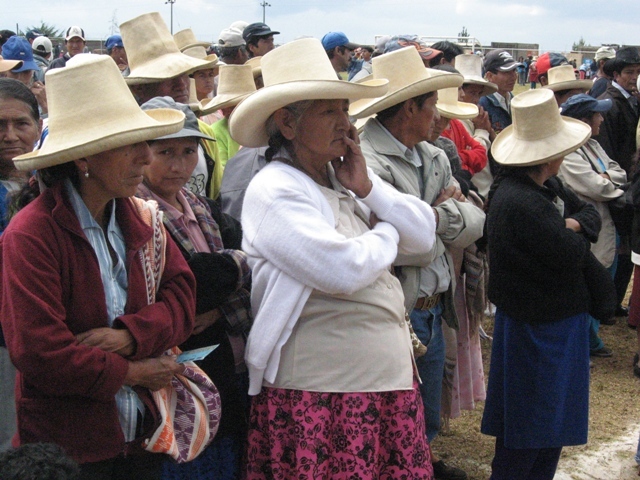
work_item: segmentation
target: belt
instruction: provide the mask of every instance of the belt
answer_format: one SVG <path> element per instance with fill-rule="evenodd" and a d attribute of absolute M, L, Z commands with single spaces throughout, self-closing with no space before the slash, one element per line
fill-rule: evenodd
<path fill-rule="evenodd" d="M 442 293 L 438 293 L 431 296 L 418 298 L 418 299 L 413 309 L 422 310 L 429 310 L 435 307 L 439 303 Z"/>

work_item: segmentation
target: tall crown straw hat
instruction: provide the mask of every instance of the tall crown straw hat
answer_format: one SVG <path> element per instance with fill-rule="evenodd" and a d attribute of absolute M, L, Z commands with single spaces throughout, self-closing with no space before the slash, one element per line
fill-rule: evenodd
<path fill-rule="evenodd" d="M 269 138 L 266 129 L 266 121 L 277 110 L 295 102 L 306 100 L 332 100 L 347 99 L 351 101 L 362 98 L 379 97 L 387 91 L 388 80 L 384 79 L 377 79 L 358 84 L 337 79 L 335 72 L 319 40 L 312 38 L 303 38 L 286 44 L 267 53 L 261 60 L 264 87 L 240 102 L 230 117 L 229 126 L 232 138 L 241 145 L 247 147 L 259 147 L 268 145 Z"/>
<path fill-rule="evenodd" d="M 188 28 L 178 32 L 173 35 L 174 40 L 180 51 L 184 53 L 185 50 L 192 47 L 204 47 L 205 49 L 211 45 L 209 42 L 198 41 L 192 29 Z"/>
<path fill-rule="evenodd" d="M 536 89 L 523 92 L 512 99 L 511 106 L 513 123 L 498 134 L 491 147 L 491 152 L 497 163 L 507 166 L 531 166 L 547 163 L 554 159 L 562 157 L 582 146 L 590 138 L 591 132 L 590 126 L 576 119 L 561 116 L 553 93 L 548 89 Z"/>
<path fill-rule="evenodd" d="M 473 54 L 462 54 L 455 57 L 455 68 L 464 76 L 464 84 L 470 84 L 483 86 L 484 88 L 481 95 L 483 96 L 492 94 L 498 91 L 498 86 L 482 77 L 483 65 L 483 61 L 480 56 Z"/>
<path fill-rule="evenodd" d="M 388 79 L 389 83 L 389 89 L 386 95 L 372 100 L 361 100 L 352 104 L 349 111 L 350 115 L 357 118 L 367 117 L 412 98 L 430 92 L 451 87 L 458 87 L 462 85 L 463 79 L 462 75 L 425 68 L 422 58 L 414 46 L 410 46 L 373 58 L 372 63 L 372 70 L 373 80 Z"/>
<path fill-rule="evenodd" d="M 221 65 L 220 70 L 218 88 L 216 96 L 202 105 L 201 110 L 204 115 L 220 109 L 237 105 L 241 101 L 256 91 L 256 88 L 253 75 L 253 68 L 249 65 L 245 64 L 243 65 Z"/>
<path fill-rule="evenodd" d="M 127 53 L 130 73 L 125 79 L 128 85 L 155 83 L 186 74 L 190 74 L 198 70 L 214 68 L 217 62 L 217 56 L 214 62 L 195 58 L 182 54 L 159 13 L 153 12 L 139 16 L 120 25 L 120 32 Z"/>
<path fill-rule="evenodd" d="M 580 89 L 586 92 L 593 86 L 593 81 L 586 79 L 581 80 L 576 79 L 574 69 L 572 65 L 562 65 L 548 69 L 548 85 L 542 86 L 555 92 L 566 90 Z"/>
<path fill-rule="evenodd" d="M 245 65 L 250 65 L 252 68 L 253 77 L 256 78 L 262 75 L 262 71 L 261 62 L 262 56 L 257 56 L 249 59 L 245 62 Z"/>
<path fill-rule="evenodd" d="M 182 128 L 185 118 L 182 112 L 170 109 L 141 110 L 126 84 L 115 62 L 106 55 L 79 54 L 69 59 L 65 68 L 51 70 L 46 73 L 47 92 L 49 111 L 49 133 L 40 150 L 13 158 L 17 170 L 29 170 L 50 167 L 117 148 L 149 140 L 176 132 Z"/>
<path fill-rule="evenodd" d="M 462 102 L 458 100 L 458 88 L 454 87 L 446 88 L 438 91 L 438 98 L 436 106 L 440 115 L 446 118 L 463 119 L 470 119 L 474 118 L 478 115 L 479 111 L 476 105 L 466 102 Z"/>

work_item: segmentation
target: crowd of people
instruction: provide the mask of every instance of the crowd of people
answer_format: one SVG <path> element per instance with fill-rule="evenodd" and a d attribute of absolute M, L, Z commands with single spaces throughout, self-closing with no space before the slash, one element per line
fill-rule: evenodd
<path fill-rule="evenodd" d="M 77 25 L 64 30 L 65 53 L 54 59 L 52 41 L 33 29 L 24 37 L 1 30 L 0 87 L 0 436 L 0 478 L 40 479 L 46 470 L 67 479 L 468 479 L 467 473 L 432 446 L 448 422 L 485 400 L 481 432 L 496 438 L 491 480 L 553 479 L 563 447 L 587 443 L 590 365 L 618 353 L 600 339 L 599 328 L 623 317 L 639 336 L 632 374 L 640 376 L 640 182 L 638 173 L 640 52 L 634 47 L 598 49 L 591 76 L 583 75 L 559 52 L 515 60 L 507 49 L 494 49 L 481 56 L 445 40 L 429 46 L 412 34 L 379 37 L 374 45 L 356 45 L 341 31 L 276 45 L 276 32 L 264 23 L 235 22 L 222 30 L 215 45 L 200 41 L 189 28 L 172 35 L 158 12 L 125 21 L 100 54 L 86 53 L 86 32 Z M 487 311 L 493 319 L 489 378 L 485 381 L 481 348 Z M 622 304 L 634 271 L 630 310 Z M 515 84 L 532 86 L 514 97 Z"/>

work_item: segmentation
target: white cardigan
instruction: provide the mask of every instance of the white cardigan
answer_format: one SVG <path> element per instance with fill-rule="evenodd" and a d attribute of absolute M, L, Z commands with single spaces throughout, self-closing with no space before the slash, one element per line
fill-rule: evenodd
<path fill-rule="evenodd" d="M 276 379 L 281 352 L 313 288 L 331 294 L 351 294 L 373 283 L 384 270 L 390 267 L 399 252 L 413 255 L 429 252 L 435 240 L 435 219 L 431 207 L 413 196 L 402 194 L 386 184 L 369 169 L 369 174 L 373 187 L 369 195 L 360 201 L 382 220 L 370 231 L 358 237 L 349 239 L 335 231 L 335 221 L 331 208 L 315 182 L 305 174 L 282 162 L 273 161 L 257 174 L 248 187 L 243 206 L 243 247 L 253 272 L 251 297 L 254 323 L 247 342 L 245 359 L 249 369 L 250 380 L 249 395 L 259 394 L 264 380 L 271 383 Z"/>

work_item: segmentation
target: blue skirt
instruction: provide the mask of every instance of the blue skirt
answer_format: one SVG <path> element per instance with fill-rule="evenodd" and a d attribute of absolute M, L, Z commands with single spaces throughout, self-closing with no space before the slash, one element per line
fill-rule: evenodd
<path fill-rule="evenodd" d="M 589 395 L 589 321 L 586 313 L 558 321 L 535 325 L 514 320 L 498 309 L 496 313 L 487 396 L 481 428 L 483 434 L 504 438 L 505 447 L 514 449 L 537 448 L 556 448 L 564 446 L 585 444 L 587 440 Z"/>

